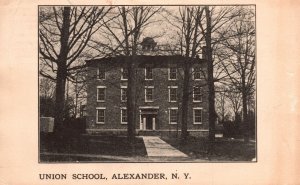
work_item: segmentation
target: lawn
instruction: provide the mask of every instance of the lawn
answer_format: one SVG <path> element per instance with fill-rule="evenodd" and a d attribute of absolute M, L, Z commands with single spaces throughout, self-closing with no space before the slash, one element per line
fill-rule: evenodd
<path fill-rule="evenodd" d="M 129 161 L 134 162 L 151 160 L 147 158 L 147 154 L 144 143 L 142 138 L 136 138 L 134 149 L 130 148 L 126 136 L 107 135 L 103 136 L 84 135 L 67 137 L 62 141 L 64 142 L 57 143 L 53 136 L 54 135 L 41 135 L 40 140 L 40 162 L 86 162 L 109 161 Z M 234 139 L 218 138 L 214 143 L 214 150 L 208 154 L 208 149 L 209 143 L 206 138 L 188 137 L 186 144 L 181 144 L 180 139 L 169 137 L 163 137 L 162 139 L 171 145 L 189 156 L 185 161 L 196 162 L 200 160 L 215 162 L 252 161 L 256 158 L 255 143 L 251 142 L 247 144 L 240 140 Z M 167 161 L 162 158 L 157 160 L 162 162 Z M 167 159 L 174 162 L 177 159 Z"/>
<path fill-rule="evenodd" d="M 126 136 L 84 136 L 70 137 L 63 140 L 65 141 L 58 144 L 52 134 L 48 135 L 41 135 L 40 140 L 41 162 L 69 161 L 99 161 L 108 160 L 104 158 L 86 157 L 88 158 L 77 156 L 69 156 L 65 155 L 57 156 L 44 155 L 43 153 L 73 154 L 87 154 L 92 155 L 115 156 L 123 156 L 128 157 L 145 156 L 147 155 L 145 147 L 142 138 L 136 138 L 135 142 L 134 149 L 130 148 Z M 110 162 L 113 159 L 109 159 Z"/>
<path fill-rule="evenodd" d="M 198 159 L 205 159 L 211 161 L 223 162 L 238 161 L 251 161 L 256 158 L 255 143 L 250 143 L 246 144 L 242 141 L 238 140 L 233 140 L 224 138 L 220 139 L 216 139 L 214 143 L 214 150 L 209 153 L 208 151 L 209 143 L 207 139 L 203 138 L 189 137 L 186 144 L 181 144 L 180 140 L 176 138 L 172 138 L 164 137 L 162 139 L 174 147 L 190 156 L 191 158 Z"/>

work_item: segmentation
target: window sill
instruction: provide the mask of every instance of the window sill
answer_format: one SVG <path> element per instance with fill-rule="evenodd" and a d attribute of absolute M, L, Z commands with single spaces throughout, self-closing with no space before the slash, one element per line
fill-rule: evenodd
<path fill-rule="evenodd" d="M 127 125 L 129 123 L 125 122 L 121 122 L 122 125 Z"/>
<path fill-rule="evenodd" d="M 106 123 L 103 122 L 96 122 L 96 124 L 102 125 Z"/>
<path fill-rule="evenodd" d="M 192 124 L 197 125 L 202 125 L 202 122 L 195 122 Z"/>
<path fill-rule="evenodd" d="M 177 125 L 177 122 L 171 122 L 168 124 L 173 125 Z"/>
<path fill-rule="evenodd" d="M 195 100 L 192 102 L 197 103 L 201 103 L 203 101 L 195 101 Z"/>
<path fill-rule="evenodd" d="M 154 79 L 143 79 L 146 81 L 152 81 Z"/>
<path fill-rule="evenodd" d="M 176 102 L 178 101 L 169 101 L 171 103 Z"/>
<path fill-rule="evenodd" d="M 170 81 L 176 81 L 178 79 L 167 79 Z"/>
<path fill-rule="evenodd" d="M 144 101 L 147 102 L 155 102 L 153 101 Z"/>
<path fill-rule="evenodd" d="M 102 100 L 97 100 L 97 102 L 102 102 L 102 103 L 106 101 Z"/>

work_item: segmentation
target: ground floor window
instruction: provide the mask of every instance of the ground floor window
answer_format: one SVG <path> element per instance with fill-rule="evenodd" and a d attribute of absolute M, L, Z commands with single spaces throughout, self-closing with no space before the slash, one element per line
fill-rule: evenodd
<path fill-rule="evenodd" d="M 169 108 L 169 124 L 177 124 L 178 120 L 178 108 L 174 108 L 176 107 L 172 108 Z"/>
<path fill-rule="evenodd" d="M 127 109 L 125 108 L 121 108 L 121 124 L 127 124 Z"/>
<path fill-rule="evenodd" d="M 193 108 L 193 112 L 194 124 L 202 124 L 202 108 Z"/>
<path fill-rule="evenodd" d="M 105 122 L 105 108 L 101 107 L 98 107 L 96 110 L 96 123 L 99 124 L 104 124 Z"/>

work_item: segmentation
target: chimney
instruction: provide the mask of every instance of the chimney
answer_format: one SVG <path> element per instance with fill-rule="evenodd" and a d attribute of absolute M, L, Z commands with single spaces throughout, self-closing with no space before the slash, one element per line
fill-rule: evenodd
<path fill-rule="evenodd" d="M 203 46 L 202 49 L 202 58 L 207 60 L 208 59 L 207 54 L 207 46 Z"/>

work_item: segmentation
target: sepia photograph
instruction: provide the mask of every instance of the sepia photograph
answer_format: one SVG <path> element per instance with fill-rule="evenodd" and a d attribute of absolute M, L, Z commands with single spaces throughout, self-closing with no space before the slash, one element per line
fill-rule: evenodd
<path fill-rule="evenodd" d="M 216 5 L 128 6 L 70 6 L 38 5 L 38 35 L 38 100 L 39 114 L 38 151 L 39 163 L 238 163 L 257 163 L 257 102 L 256 11 L 256 5 L 240 5 Z"/>

